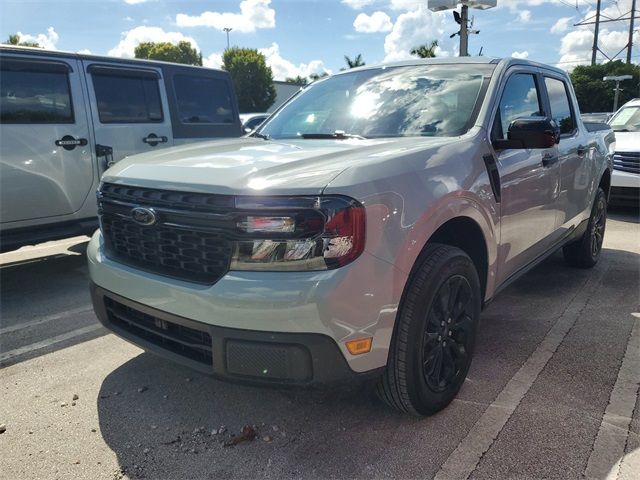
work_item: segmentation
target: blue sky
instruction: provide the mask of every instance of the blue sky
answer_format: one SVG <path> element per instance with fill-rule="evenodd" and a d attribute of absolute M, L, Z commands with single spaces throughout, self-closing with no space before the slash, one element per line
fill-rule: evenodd
<path fill-rule="evenodd" d="M 323 71 L 335 72 L 344 66 L 344 55 L 354 56 L 360 52 L 369 64 L 407 58 L 412 46 L 438 39 L 440 43 L 439 55 L 456 55 L 458 39 L 449 40 L 449 35 L 458 30 L 451 13 L 433 13 L 426 8 L 427 0 L 210 0 L 206 1 L 118 0 L 39 0 L 0 0 L 0 36 L 3 40 L 10 34 L 20 32 L 24 38 L 38 41 L 48 48 L 70 51 L 80 51 L 117 56 L 132 56 L 134 46 L 141 41 L 176 41 L 186 39 L 193 42 L 202 52 L 208 66 L 219 66 L 220 56 L 226 45 L 225 26 L 233 28 L 230 34 L 231 45 L 261 49 L 278 79 L 299 74 L 305 76 Z M 481 47 L 487 56 L 520 56 L 568 68 L 590 61 L 593 36 L 592 27 L 573 27 L 574 23 L 594 14 L 594 0 L 498 0 L 498 8 L 471 11 L 480 34 L 470 37 L 470 53 L 477 54 Z M 627 44 L 628 22 L 606 23 L 601 30 L 602 47 L 611 57 Z M 630 11 L 631 0 L 603 0 L 604 14 L 614 18 Z M 640 58 L 640 33 L 636 30 L 633 61 L 637 63 Z"/>

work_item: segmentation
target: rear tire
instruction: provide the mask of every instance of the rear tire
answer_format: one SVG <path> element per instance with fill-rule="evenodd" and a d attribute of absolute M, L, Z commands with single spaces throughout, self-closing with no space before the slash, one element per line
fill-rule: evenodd
<path fill-rule="evenodd" d="M 481 305 L 481 290 L 477 272 L 472 261 L 466 253 L 455 247 L 439 244 L 430 244 L 422 253 L 417 267 L 411 275 L 398 315 L 386 369 L 377 386 L 377 392 L 380 398 L 391 406 L 403 412 L 420 416 L 433 414 L 447 406 L 453 399 L 463 384 L 471 362 Z"/>
<path fill-rule="evenodd" d="M 596 265 L 600 256 L 605 232 L 606 222 L 607 204 L 606 195 L 602 188 L 598 188 L 586 230 L 580 239 L 563 247 L 563 253 L 566 263 L 573 267 L 584 268 L 590 268 Z"/>

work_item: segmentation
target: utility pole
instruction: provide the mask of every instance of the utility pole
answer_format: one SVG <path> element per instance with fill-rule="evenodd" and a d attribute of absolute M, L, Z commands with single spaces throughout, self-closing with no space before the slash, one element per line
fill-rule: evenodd
<path fill-rule="evenodd" d="M 227 42 L 227 49 L 231 48 L 230 47 L 229 36 L 229 32 L 234 29 L 228 27 L 226 27 L 222 29 L 226 32 Z"/>
<path fill-rule="evenodd" d="M 468 26 L 468 5 L 462 3 L 461 10 L 460 39 L 460 51 L 459 55 L 462 57 L 468 56 L 468 33 L 469 35 Z"/>
<path fill-rule="evenodd" d="M 600 20 L 601 0 L 597 0 L 595 23 L 594 40 L 593 44 L 591 64 L 593 67 L 596 63 L 596 56 L 599 49 L 598 43 Z"/>
<path fill-rule="evenodd" d="M 633 0 L 632 2 L 630 18 L 630 24 L 629 35 L 626 64 L 631 64 L 632 52 L 633 42 L 634 26 L 634 22 L 636 7 L 636 0 Z"/>
<path fill-rule="evenodd" d="M 607 76 L 603 77 L 603 81 L 614 81 L 616 82 L 614 99 L 613 112 L 617 112 L 619 97 L 619 92 L 623 89 L 620 89 L 620 82 L 623 81 L 633 79 L 632 75 L 623 75 L 621 76 Z"/>

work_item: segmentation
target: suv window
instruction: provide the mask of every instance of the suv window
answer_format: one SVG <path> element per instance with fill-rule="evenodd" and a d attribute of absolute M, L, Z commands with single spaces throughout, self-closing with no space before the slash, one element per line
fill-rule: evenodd
<path fill-rule="evenodd" d="M 211 78 L 188 75 L 175 75 L 174 84 L 180 121 L 185 124 L 200 123 L 218 123 L 230 124 L 234 122 L 231 94 L 227 82 Z"/>
<path fill-rule="evenodd" d="M 565 82 L 553 78 L 545 77 L 545 83 L 549 98 L 552 117 L 560 127 L 560 134 L 569 134 L 575 130 L 576 124 L 571 107 Z"/>
<path fill-rule="evenodd" d="M 104 75 L 93 73 L 92 78 L 98 109 L 100 123 L 158 123 L 163 121 L 163 115 L 158 82 L 156 78 L 137 76 L 130 76 Z"/>
<path fill-rule="evenodd" d="M 540 97 L 535 78 L 533 74 L 514 74 L 507 80 L 495 119 L 493 127 L 492 139 L 507 139 L 508 127 L 513 120 L 524 117 L 541 116 L 543 111 L 541 106 Z"/>
<path fill-rule="evenodd" d="M 0 123 L 9 124 L 46 124 L 73 123 L 74 120 L 68 76 L 66 72 L 39 71 L 35 70 L 23 71 L 8 70 L 3 69 L 1 73 L 0 92 Z"/>

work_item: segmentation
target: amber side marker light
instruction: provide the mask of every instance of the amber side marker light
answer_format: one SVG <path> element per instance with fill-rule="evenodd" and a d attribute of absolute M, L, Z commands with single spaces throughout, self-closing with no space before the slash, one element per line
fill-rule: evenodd
<path fill-rule="evenodd" d="M 348 351 L 353 355 L 357 355 L 366 353 L 370 352 L 372 345 L 372 337 L 366 338 L 353 340 L 346 342 L 346 346 Z"/>

